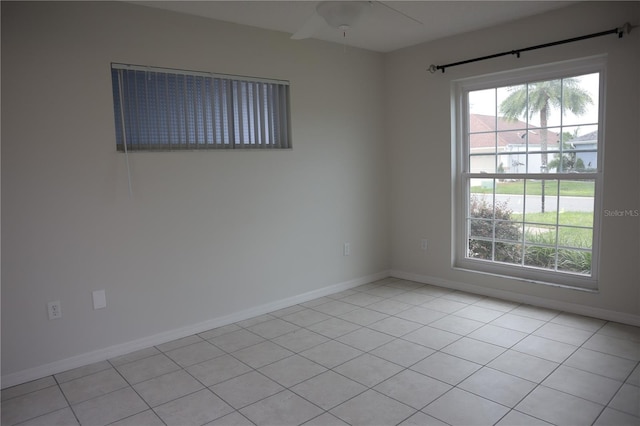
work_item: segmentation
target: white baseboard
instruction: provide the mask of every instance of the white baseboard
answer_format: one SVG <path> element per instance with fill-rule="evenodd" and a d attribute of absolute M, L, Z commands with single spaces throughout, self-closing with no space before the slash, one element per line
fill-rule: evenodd
<path fill-rule="evenodd" d="M 425 284 L 430 284 L 446 288 L 474 293 L 485 296 L 493 297 L 515 302 L 528 304 L 551 309 L 618 322 L 636 326 L 640 326 L 640 315 L 636 315 L 583 305 L 560 301 L 508 291 L 488 288 L 471 284 L 424 275 L 415 274 L 397 270 L 391 270 L 390 276 L 397 278 L 413 281 Z"/>
<path fill-rule="evenodd" d="M 112 358 L 226 325 L 278 310 L 389 277 L 397 278 L 459 290 L 521 303 L 619 322 L 640 327 L 640 316 L 604 309 L 532 296 L 519 293 L 483 287 L 461 282 L 396 270 L 390 270 L 332 285 L 316 290 L 254 307 L 228 315 L 211 319 L 200 323 L 168 331 L 121 344 L 104 348 L 2 376 L 1 381 L 2 389 Z"/>
<path fill-rule="evenodd" d="M 254 307 L 221 317 L 214 318 L 200 323 L 164 332 L 132 341 L 81 354 L 57 361 L 6 375 L 1 377 L 1 385 L 2 389 L 73 369 L 112 358 L 188 336 L 271 312 L 355 287 L 389 277 L 389 271 L 383 271 L 378 273 L 325 287 L 312 291 Z"/>

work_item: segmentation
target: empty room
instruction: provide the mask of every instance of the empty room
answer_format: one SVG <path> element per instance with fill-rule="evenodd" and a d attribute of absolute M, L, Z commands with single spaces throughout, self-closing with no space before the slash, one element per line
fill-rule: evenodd
<path fill-rule="evenodd" d="M 1 1 L 1 425 L 27 425 L 195 425 L 640 425 L 640 1 Z"/>

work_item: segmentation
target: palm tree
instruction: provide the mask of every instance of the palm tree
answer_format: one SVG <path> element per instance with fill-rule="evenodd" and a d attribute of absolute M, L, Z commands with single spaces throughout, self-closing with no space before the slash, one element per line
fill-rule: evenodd
<path fill-rule="evenodd" d="M 582 115 L 593 102 L 589 93 L 580 86 L 580 81 L 576 78 L 567 78 L 563 79 L 543 81 L 509 88 L 511 93 L 500 105 L 500 111 L 505 119 L 513 121 L 528 114 L 531 119 L 535 113 L 539 113 L 541 144 L 541 172 L 545 174 L 548 170 L 547 143 L 548 133 L 546 129 L 549 115 L 552 108 L 560 108 L 560 106 L 576 115 Z M 545 212 L 545 181 L 542 179 L 542 188 L 541 211 Z"/>

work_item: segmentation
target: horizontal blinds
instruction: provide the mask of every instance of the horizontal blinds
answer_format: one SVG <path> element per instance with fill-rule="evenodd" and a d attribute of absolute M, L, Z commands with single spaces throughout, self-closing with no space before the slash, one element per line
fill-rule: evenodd
<path fill-rule="evenodd" d="M 223 75 L 112 64 L 114 107 L 116 119 L 117 149 L 123 151 L 126 147 L 129 151 L 152 150 L 182 150 L 251 148 L 284 149 L 291 147 L 289 127 L 289 83 L 280 81 L 250 78 L 246 79 Z"/>

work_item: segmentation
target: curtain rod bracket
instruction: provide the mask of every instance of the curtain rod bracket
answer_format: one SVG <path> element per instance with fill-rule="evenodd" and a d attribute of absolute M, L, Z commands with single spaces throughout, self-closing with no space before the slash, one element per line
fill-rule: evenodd
<path fill-rule="evenodd" d="M 633 28 L 636 28 L 637 26 L 632 25 L 628 22 L 626 22 L 622 27 L 618 28 L 618 37 L 621 38 L 623 37 L 625 33 L 628 34 L 630 34 Z"/>

